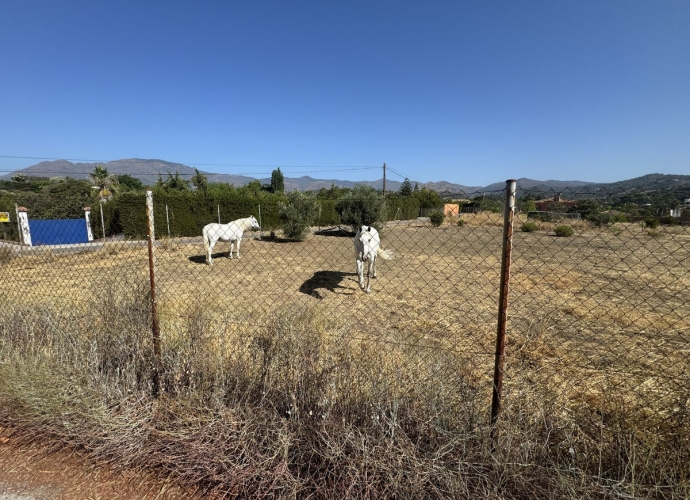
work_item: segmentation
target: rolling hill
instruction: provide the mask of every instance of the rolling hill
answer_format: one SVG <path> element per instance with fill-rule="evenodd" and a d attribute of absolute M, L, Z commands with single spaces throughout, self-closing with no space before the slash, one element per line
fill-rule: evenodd
<path fill-rule="evenodd" d="M 179 174 L 183 179 L 190 179 L 195 173 L 195 169 L 186 165 L 157 159 L 141 159 L 131 158 L 102 163 L 75 163 L 65 160 L 45 161 L 3 176 L 4 180 L 18 174 L 39 177 L 52 177 L 59 176 L 86 179 L 97 165 L 105 166 L 110 173 L 118 175 L 126 174 L 139 179 L 146 185 L 154 185 L 160 176 L 164 179 L 169 175 Z M 558 192 L 583 192 L 611 195 L 634 192 L 639 193 L 666 190 L 683 193 L 690 192 L 690 175 L 659 174 L 655 173 L 627 180 L 618 181 L 613 183 L 596 183 L 574 180 L 570 181 L 548 180 L 543 181 L 524 178 L 517 179 L 519 197 L 530 192 L 546 194 Z M 294 178 L 284 177 L 285 190 L 313 191 L 334 186 L 344 188 L 351 188 L 358 184 L 367 184 L 381 190 L 383 186 L 383 179 L 358 182 L 334 179 L 316 179 L 308 176 Z M 505 182 L 498 182 L 485 186 L 468 186 L 442 181 L 425 183 L 419 186 L 428 188 L 447 196 L 469 196 L 480 193 L 493 194 L 500 193 L 505 187 Z M 246 176 L 199 171 L 207 177 L 209 182 L 221 182 L 241 186 L 258 179 Z M 397 191 L 402 182 L 389 179 L 385 182 L 387 191 Z M 262 178 L 258 181 L 266 184 L 270 183 L 270 178 Z"/>

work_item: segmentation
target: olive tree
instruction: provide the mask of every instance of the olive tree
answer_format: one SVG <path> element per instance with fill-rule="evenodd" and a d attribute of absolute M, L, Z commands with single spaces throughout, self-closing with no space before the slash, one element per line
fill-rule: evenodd
<path fill-rule="evenodd" d="M 314 196 L 296 191 L 287 194 L 287 203 L 283 202 L 278 203 L 279 216 L 283 227 L 284 234 L 287 238 L 299 240 L 304 240 L 310 228 L 318 214 L 318 204 Z"/>
<path fill-rule="evenodd" d="M 342 224 L 350 225 L 355 230 L 362 225 L 380 226 L 384 219 L 385 207 L 385 201 L 382 194 L 372 187 L 364 185 L 356 185 L 352 190 L 337 201 L 335 209 L 339 216 Z"/>

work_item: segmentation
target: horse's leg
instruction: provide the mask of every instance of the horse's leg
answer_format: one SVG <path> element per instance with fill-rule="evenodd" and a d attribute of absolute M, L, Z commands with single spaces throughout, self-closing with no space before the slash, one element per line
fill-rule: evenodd
<path fill-rule="evenodd" d="M 369 259 L 367 271 L 367 280 L 366 293 L 369 295 L 371 290 L 370 285 L 370 278 L 372 274 L 372 271 L 374 267 L 375 258 L 373 257 Z"/>
<path fill-rule="evenodd" d="M 357 273 L 358 277 L 359 285 L 361 289 L 364 289 L 363 272 L 363 262 L 357 258 L 356 262 L 357 268 Z"/>
<path fill-rule="evenodd" d="M 234 240 L 229 240 L 230 245 L 230 249 L 228 254 L 228 258 L 231 259 L 233 258 Z"/>
<path fill-rule="evenodd" d="M 241 237 L 237 239 L 237 258 L 240 259 L 240 249 Z"/>
<path fill-rule="evenodd" d="M 373 278 L 377 278 L 376 254 L 377 255 L 378 254 L 374 253 L 372 258 L 371 259 L 372 276 Z"/>
<path fill-rule="evenodd" d="M 208 265 L 212 265 L 213 261 L 212 260 L 212 253 L 215 242 L 211 236 L 209 236 L 209 239 L 207 247 L 207 261 Z"/>

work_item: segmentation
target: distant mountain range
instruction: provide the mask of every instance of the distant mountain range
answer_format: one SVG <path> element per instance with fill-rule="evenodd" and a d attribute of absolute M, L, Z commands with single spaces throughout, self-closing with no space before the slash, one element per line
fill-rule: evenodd
<path fill-rule="evenodd" d="M 173 175 L 177 174 L 184 179 L 190 179 L 195 173 L 195 169 L 182 164 L 155 159 L 124 159 L 103 163 L 73 163 L 67 160 L 45 161 L 0 177 L 6 179 L 18 174 L 39 177 L 54 177 L 59 176 L 86 179 L 97 165 L 103 165 L 111 174 L 122 175 L 126 174 L 139 179 L 146 185 L 154 185 L 160 176 L 165 180 L 169 174 Z M 650 174 L 638 178 L 610 183 L 597 183 L 578 181 L 535 180 L 524 178 L 518 179 L 518 194 L 527 192 L 544 193 L 564 192 L 585 189 L 589 192 L 605 191 L 609 194 L 636 191 L 684 188 L 690 189 L 690 175 Z M 351 188 L 358 184 L 367 184 L 380 190 L 383 186 L 383 179 L 371 181 L 349 181 L 333 179 L 316 179 L 306 176 L 295 178 L 284 177 L 285 190 L 313 191 L 334 186 L 344 188 Z M 483 186 L 468 186 L 443 181 L 426 183 L 418 185 L 438 192 L 443 195 L 470 195 L 478 193 L 496 193 L 505 190 L 505 181 Z M 257 179 L 254 177 L 200 171 L 211 182 L 220 182 L 232 184 L 239 187 Z M 388 179 L 386 183 L 386 191 L 398 191 L 402 182 Z M 270 183 L 270 178 L 262 178 L 258 181 L 266 184 Z"/>

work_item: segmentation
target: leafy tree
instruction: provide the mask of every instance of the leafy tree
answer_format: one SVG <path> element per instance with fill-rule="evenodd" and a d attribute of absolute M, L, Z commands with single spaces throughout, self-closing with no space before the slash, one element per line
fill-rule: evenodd
<path fill-rule="evenodd" d="M 536 211 L 537 209 L 535 201 L 536 201 L 536 197 L 532 193 L 528 193 L 528 194 L 518 199 L 517 203 L 517 207 L 520 212 L 524 213 Z"/>
<path fill-rule="evenodd" d="M 202 174 L 195 167 L 195 173 L 190 180 L 197 190 L 204 192 L 207 191 L 208 185 L 208 181 L 206 176 Z"/>
<path fill-rule="evenodd" d="M 419 190 L 418 184 L 416 183 L 415 183 L 413 191 L 413 193 L 417 193 Z"/>
<path fill-rule="evenodd" d="M 23 174 L 18 174 L 11 177 L 11 180 L 18 183 L 22 183 L 26 181 L 27 180 L 27 176 Z"/>
<path fill-rule="evenodd" d="M 413 188 L 411 183 L 409 179 L 405 178 L 398 191 L 401 196 L 411 196 L 413 192 Z"/>
<path fill-rule="evenodd" d="M 281 221 L 285 236 L 292 239 L 303 240 L 305 239 L 310 227 L 318 215 L 319 204 L 313 195 L 293 191 L 287 195 L 288 200 L 287 203 L 281 202 L 278 203 L 279 216 Z"/>
<path fill-rule="evenodd" d="M 424 187 L 417 191 L 412 193 L 419 201 L 419 205 L 420 209 L 433 208 L 439 208 L 443 206 L 443 202 L 440 196 L 437 192 Z"/>
<path fill-rule="evenodd" d="M 116 175 L 116 177 L 119 185 L 122 191 L 142 191 L 146 188 L 139 179 L 127 174 Z"/>
<path fill-rule="evenodd" d="M 78 219 L 84 216 L 83 207 L 92 205 L 93 197 L 91 183 L 86 180 L 80 180 L 69 178 L 52 181 L 47 184 L 38 192 L 23 192 L 17 193 L 17 203 L 28 208 L 31 218 L 38 219 Z"/>
<path fill-rule="evenodd" d="M 238 192 L 234 185 L 227 183 L 217 182 L 213 182 L 208 185 L 207 193 L 212 197 L 225 197 L 234 195 Z"/>
<path fill-rule="evenodd" d="M 570 212 L 580 213 L 582 218 L 587 220 L 594 221 L 597 217 L 598 214 L 604 210 L 604 206 L 600 201 L 593 199 L 589 198 L 587 199 L 578 200 L 574 206 L 570 208 Z"/>
<path fill-rule="evenodd" d="M 242 195 L 243 194 L 249 195 L 253 196 L 258 197 L 260 192 L 264 189 L 260 181 L 255 179 L 239 189 Z"/>
<path fill-rule="evenodd" d="M 519 200 L 517 204 L 519 211 L 523 213 L 532 212 L 537 210 L 536 203 L 532 200 Z"/>
<path fill-rule="evenodd" d="M 337 200 L 341 198 L 351 191 L 349 188 L 339 188 L 332 183 L 330 189 L 322 188 L 316 193 L 317 199 L 322 200 Z"/>
<path fill-rule="evenodd" d="M 488 212 L 497 213 L 501 212 L 503 199 L 502 197 L 494 196 L 482 196 L 479 201 L 479 207 L 481 211 Z"/>
<path fill-rule="evenodd" d="M 181 192 L 189 190 L 189 181 L 184 180 L 180 177 L 178 172 L 176 172 L 174 177 L 172 174 L 168 173 L 168 178 L 163 182 L 160 175 L 157 183 L 155 187 L 162 190 L 166 192 Z"/>
<path fill-rule="evenodd" d="M 378 226 L 384 220 L 384 198 L 374 187 L 358 184 L 348 193 L 337 202 L 335 208 L 341 219 L 341 223 L 349 225 L 354 229 L 362 225 L 369 225 Z"/>
<path fill-rule="evenodd" d="M 271 192 L 276 193 L 280 193 L 284 192 L 284 177 L 279 167 L 272 171 L 270 187 Z"/>

